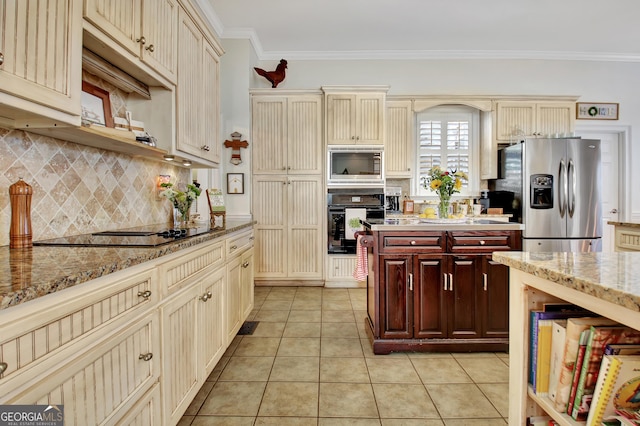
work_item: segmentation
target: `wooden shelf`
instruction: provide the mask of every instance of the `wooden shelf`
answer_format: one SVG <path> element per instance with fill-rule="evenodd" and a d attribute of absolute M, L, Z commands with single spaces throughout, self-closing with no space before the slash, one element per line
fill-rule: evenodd
<path fill-rule="evenodd" d="M 68 141 L 83 145 L 121 153 L 133 156 L 139 156 L 155 160 L 164 161 L 163 156 L 169 153 L 165 150 L 152 147 L 136 141 L 133 132 L 95 126 L 87 127 L 59 127 L 37 128 L 29 128 L 23 129 L 30 132 Z"/>
<path fill-rule="evenodd" d="M 585 425 L 585 422 L 579 422 L 574 420 L 567 414 L 556 411 L 554 405 L 548 397 L 541 397 L 535 394 L 531 386 L 528 386 L 528 395 L 547 415 L 551 417 L 561 426 L 570 426 Z"/>

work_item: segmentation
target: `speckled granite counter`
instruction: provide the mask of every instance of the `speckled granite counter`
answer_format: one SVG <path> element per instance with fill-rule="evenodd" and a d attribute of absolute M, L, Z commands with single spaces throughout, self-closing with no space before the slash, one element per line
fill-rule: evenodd
<path fill-rule="evenodd" d="M 227 220 L 226 228 L 157 247 L 79 247 L 39 246 L 28 249 L 11 249 L 7 246 L 0 247 L 0 309 L 6 308 L 121 270 L 170 254 L 251 226 L 256 222 L 248 220 Z"/>
<path fill-rule="evenodd" d="M 622 222 L 611 221 L 607 222 L 609 225 L 620 226 L 628 227 L 632 228 L 636 228 L 640 229 L 640 223 Z"/>
<path fill-rule="evenodd" d="M 374 231 L 405 231 L 454 230 L 522 230 L 524 225 L 517 223 L 503 222 L 481 219 L 467 219 L 459 222 L 439 223 L 432 222 L 427 219 L 423 219 L 413 218 L 409 219 L 393 218 L 364 221 L 364 226 Z"/>
<path fill-rule="evenodd" d="M 561 285 L 635 311 L 640 313 L 640 253 L 539 253 L 517 252 L 494 252 L 492 256 L 494 260 L 508 266 Z"/>

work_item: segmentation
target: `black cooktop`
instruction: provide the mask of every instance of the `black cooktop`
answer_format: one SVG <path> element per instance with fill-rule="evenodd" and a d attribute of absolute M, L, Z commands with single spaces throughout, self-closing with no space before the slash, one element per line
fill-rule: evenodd
<path fill-rule="evenodd" d="M 210 231 L 209 226 L 197 227 L 192 227 L 184 229 L 173 229 L 155 225 L 110 231 L 106 231 L 89 234 L 84 234 L 37 241 L 32 242 L 34 246 L 70 246 L 105 247 L 154 247 L 173 242 L 177 240 L 207 233 Z"/>

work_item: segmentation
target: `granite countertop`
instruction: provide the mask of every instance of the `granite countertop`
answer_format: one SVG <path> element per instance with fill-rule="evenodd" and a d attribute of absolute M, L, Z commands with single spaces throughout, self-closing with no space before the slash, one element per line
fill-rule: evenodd
<path fill-rule="evenodd" d="M 447 222 L 443 223 L 437 220 L 422 219 L 416 218 L 388 218 L 386 219 L 374 219 L 362 222 L 364 226 L 374 231 L 418 231 L 473 230 L 523 230 L 523 225 L 518 223 L 495 221 L 490 220 L 469 218 L 456 221 Z"/>
<path fill-rule="evenodd" d="M 640 223 L 623 222 L 611 221 L 606 222 L 610 225 L 619 226 L 629 227 L 634 228 L 640 228 Z"/>
<path fill-rule="evenodd" d="M 37 246 L 26 249 L 11 249 L 7 246 L 0 247 L 0 310 L 94 279 L 176 252 L 251 226 L 256 222 L 249 220 L 227 220 L 225 229 L 178 240 L 172 243 L 154 247 L 99 247 Z"/>
<path fill-rule="evenodd" d="M 541 253 L 519 252 L 494 252 L 492 256 L 495 261 L 502 263 L 512 268 L 520 270 L 561 285 L 630 309 L 640 313 L 640 253 L 629 252 L 595 253 Z"/>

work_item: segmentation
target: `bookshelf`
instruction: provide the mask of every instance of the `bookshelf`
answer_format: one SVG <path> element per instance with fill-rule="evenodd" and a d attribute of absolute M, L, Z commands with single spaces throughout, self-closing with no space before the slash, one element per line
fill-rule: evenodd
<path fill-rule="evenodd" d="M 518 425 L 526 424 L 526 417 L 538 415 L 549 415 L 559 424 L 567 426 L 584 425 L 584 422 L 576 422 L 570 416 L 556 411 L 548 398 L 537 396 L 528 384 L 529 332 L 529 310 L 541 309 L 544 302 L 569 302 L 640 331 L 640 256 L 631 257 L 629 253 L 586 254 L 582 257 L 578 254 L 548 253 L 549 257 L 544 263 L 535 259 L 531 253 L 504 253 L 493 254 L 494 260 L 510 266 L 510 321 L 509 424 Z M 581 262 L 591 264 L 590 268 L 583 266 Z"/>

